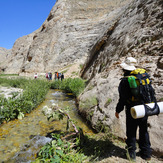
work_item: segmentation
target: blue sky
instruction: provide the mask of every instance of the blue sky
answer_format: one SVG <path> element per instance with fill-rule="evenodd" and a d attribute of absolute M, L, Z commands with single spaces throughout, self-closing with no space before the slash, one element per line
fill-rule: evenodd
<path fill-rule="evenodd" d="M 56 1 L 57 0 L 0 0 L 0 47 L 3 47 L 7 49 L 11 49 L 14 43 L 18 38 L 31 33 L 36 30 L 41 26 L 48 16 L 50 12 Z"/>

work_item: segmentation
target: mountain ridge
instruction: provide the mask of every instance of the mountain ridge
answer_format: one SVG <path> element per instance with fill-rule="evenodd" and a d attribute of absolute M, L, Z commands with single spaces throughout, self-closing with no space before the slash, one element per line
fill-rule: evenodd
<path fill-rule="evenodd" d="M 71 0 L 71 2 L 67 0 L 58 0 L 50 12 L 48 17 L 39 29 L 28 35 L 17 39 L 13 47 L 11 56 L 8 61 L 0 66 L 4 71 L 4 73 L 35 73 L 33 72 L 44 73 L 50 71 L 54 71 L 62 67 L 66 66 L 70 63 L 81 62 L 85 61 L 87 54 L 100 35 L 106 30 L 108 21 L 112 19 L 120 12 L 121 7 L 131 0 L 114 0 L 116 1 L 108 0 L 104 0 L 99 2 L 98 0 L 89 1 L 83 0 L 79 1 L 75 0 Z M 110 15 L 108 14 L 114 11 L 114 14 Z"/>

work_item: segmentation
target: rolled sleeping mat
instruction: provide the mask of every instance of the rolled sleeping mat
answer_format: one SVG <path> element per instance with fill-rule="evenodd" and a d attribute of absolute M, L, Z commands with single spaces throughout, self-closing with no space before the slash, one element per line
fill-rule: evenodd
<path fill-rule="evenodd" d="M 132 116 L 134 119 L 143 118 L 145 115 L 150 116 L 154 115 L 163 114 L 163 102 L 157 102 L 156 104 L 154 103 L 150 103 L 143 105 L 144 104 L 140 105 L 139 105 L 132 107 L 130 111 Z"/>

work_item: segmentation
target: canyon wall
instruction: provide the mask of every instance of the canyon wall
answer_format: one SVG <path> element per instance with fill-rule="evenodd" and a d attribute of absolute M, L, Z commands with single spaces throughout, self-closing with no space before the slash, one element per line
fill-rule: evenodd
<path fill-rule="evenodd" d="M 80 62 L 84 62 L 90 49 L 95 43 L 98 39 L 103 33 L 107 27 L 110 19 L 110 21 L 117 16 L 117 12 L 119 13 L 121 9 L 129 0 L 101 0 L 103 1 L 95 0 L 88 1 L 86 0 L 58 0 L 52 9 L 48 17 L 40 28 L 32 33 L 26 36 L 17 39 L 12 49 L 12 56 L 8 59 L 8 63 L 4 63 L 1 67 L 5 73 L 29 73 L 38 72 L 42 73 L 50 71 L 53 72 L 59 68 L 73 63 Z M 114 14 L 109 14 L 110 12 L 115 10 Z"/>
<path fill-rule="evenodd" d="M 107 128 L 117 135 L 121 137 L 125 138 L 125 111 L 120 113 L 120 119 L 116 119 L 115 115 L 115 110 L 119 97 L 118 90 L 118 86 L 123 73 L 119 65 L 126 59 L 124 58 L 131 56 L 136 58 L 138 62 L 136 66 L 147 70 L 151 77 L 153 86 L 155 88 L 156 96 L 158 101 L 163 101 L 163 29 L 162 31 L 163 24 L 163 7 L 162 0 L 153 1 L 151 0 L 135 0 L 124 9 L 122 14 L 111 23 L 102 37 L 101 37 L 90 51 L 86 62 L 81 72 L 81 76 L 85 79 L 87 79 L 87 86 L 84 92 L 80 95 L 79 100 L 80 113 L 88 120 L 95 129 L 100 131 L 104 128 Z M 153 116 L 149 117 L 149 130 L 152 147 L 155 151 L 163 153 L 162 143 L 163 131 L 163 120 L 162 122 L 163 114 L 158 116 Z"/>

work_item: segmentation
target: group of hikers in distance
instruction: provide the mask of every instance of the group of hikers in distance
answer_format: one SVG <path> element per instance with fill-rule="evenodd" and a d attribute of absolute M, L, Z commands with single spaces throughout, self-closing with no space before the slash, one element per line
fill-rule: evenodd
<path fill-rule="evenodd" d="M 61 78 L 61 82 L 64 78 L 64 74 L 62 73 L 55 72 L 54 79 L 56 80 L 60 80 Z M 53 76 L 51 72 L 47 73 L 46 72 L 45 76 L 47 80 L 52 80 L 52 76 Z M 38 74 L 36 72 L 34 75 L 34 79 L 37 79 L 38 78 Z"/>
<path fill-rule="evenodd" d="M 62 73 L 55 72 L 54 77 L 55 80 L 61 80 L 59 79 L 63 80 L 64 78 L 64 74 Z M 47 80 L 52 80 L 52 73 L 50 72 L 48 74 L 47 72 L 45 76 Z"/>

